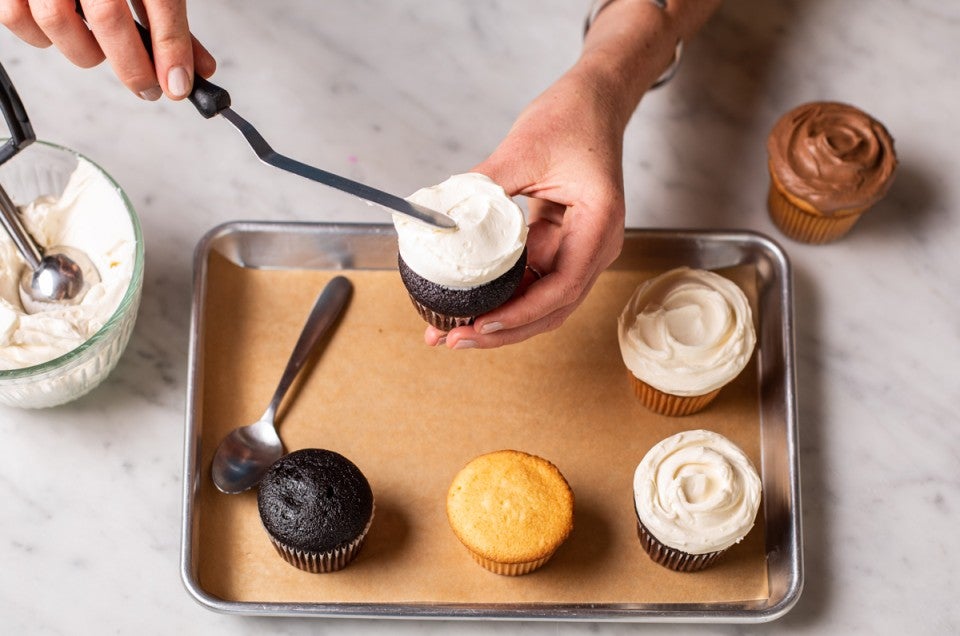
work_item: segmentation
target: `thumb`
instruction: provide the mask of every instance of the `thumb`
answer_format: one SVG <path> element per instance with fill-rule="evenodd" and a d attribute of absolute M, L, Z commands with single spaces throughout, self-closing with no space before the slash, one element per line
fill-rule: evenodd
<path fill-rule="evenodd" d="M 516 156 L 509 153 L 502 152 L 498 149 L 483 161 L 472 168 L 471 172 L 483 174 L 488 177 L 503 188 L 508 196 L 514 196 L 527 190 L 534 182 L 521 167 L 521 163 L 517 160 Z"/>

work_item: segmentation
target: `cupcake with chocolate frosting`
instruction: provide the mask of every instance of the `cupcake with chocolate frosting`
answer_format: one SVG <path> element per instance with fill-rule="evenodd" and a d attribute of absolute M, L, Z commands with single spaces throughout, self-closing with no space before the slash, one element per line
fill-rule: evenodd
<path fill-rule="evenodd" d="M 854 106 L 833 102 L 814 102 L 799 106 L 784 115 L 773 127 L 767 142 L 771 183 L 768 198 L 768 207 L 772 220 L 789 238 L 806 243 L 826 243 L 840 238 L 850 230 L 863 213 L 879 201 L 888 192 L 897 164 L 893 139 L 882 124 Z"/>
<path fill-rule="evenodd" d="M 475 317 L 490 311 L 509 300 L 519 285 L 525 271 L 527 227 L 522 212 L 501 187 L 483 174 L 467 173 L 453 176 L 440 184 L 419 190 L 409 197 L 410 201 L 449 215 L 459 226 L 453 231 L 432 228 L 398 215 L 394 215 L 394 224 L 398 235 L 399 267 L 401 278 L 417 311 L 426 322 L 444 331 L 471 323 Z"/>
<path fill-rule="evenodd" d="M 679 433 L 663 440 L 650 449 L 639 464 L 634 475 L 634 501 L 638 524 L 638 534 L 643 548 L 656 563 L 673 570 L 689 572 L 701 570 L 711 565 L 732 546 L 741 541 L 754 526 L 761 498 L 761 481 L 753 464 L 743 451 L 727 438 L 708 430 L 693 430 Z"/>

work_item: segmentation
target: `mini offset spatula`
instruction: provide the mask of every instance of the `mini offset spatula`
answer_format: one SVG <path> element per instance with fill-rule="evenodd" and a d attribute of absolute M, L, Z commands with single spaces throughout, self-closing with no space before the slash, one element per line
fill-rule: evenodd
<path fill-rule="evenodd" d="M 442 229 L 456 229 L 456 224 L 450 217 L 397 196 L 306 164 L 276 152 L 250 123 L 231 109 L 231 97 L 226 90 L 195 74 L 193 89 L 187 98 L 206 119 L 220 115 L 239 130 L 262 162 L 337 189 L 434 227 Z M 143 25 L 136 23 L 139 34 L 149 56 L 153 60 L 153 53 L 150 33 Z M 75 3 L 77 13 L 85 19 L 79 0 Z"/>

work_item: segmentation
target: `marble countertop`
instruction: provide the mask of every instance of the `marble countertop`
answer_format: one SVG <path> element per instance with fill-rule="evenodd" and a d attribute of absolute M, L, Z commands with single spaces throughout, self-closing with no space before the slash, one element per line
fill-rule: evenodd
<path fill-rule="evenodd" d="M 143 305 L 130 345 L 111 377 L 90 395 L 64 407 L 30 412 L 0 407 L 0 485 L 5 493 L 0 534 L 0 631 L 11 634 L 150 633 L 563 633 L 851 633 L 959 633 L 957 525 L 960 520 L 960 433 L 957 428 L 960 287 L 956 251 L 960 243 L 960 121 L 957 117 L 960 5 L 932 0 L 728 1 L 687 51 L 676 80 L 645 98 L 628 128 L 624 163 L 629 227 L 746 228 L 768 234 L 783 243 L 794 266 L 806 590 L 792 612 L 768 625 L 724 626 L 259 619 L 216 614 L 192 601 L 179 577 L 183 437 L 193 248 L 212 226 L 237 219 L 386 222 L 384 215 L 348 197 L 261 165 L 227 122 L 201 119 L 188 103 L 145 103 L 128 94 L 105 67 L 84 71 L 0 32 L 0 58 L 17 85 L 39 137 L 77 149 L 103 165 L 126 189 L 142 218 L 147 256 Z M 521 108 L 573 62 L 578 52 L 585 1 L 550 2 L 462 2 L 238 3 L 210 0 L 191 4 L 193 30 L 220 59 L 216 81 L 231 91 L 234 104 L 282 152 L 402 195 L 469 168 L 497 144 Z M 895 137 L 901 168 L 889 196 L 838 243 L 821 247 L 796 244 L 780 236 L 766 214 L 765 136 L 776 117 L 799 103 L 817 99 L 848 100 L 882 120 Z"/>

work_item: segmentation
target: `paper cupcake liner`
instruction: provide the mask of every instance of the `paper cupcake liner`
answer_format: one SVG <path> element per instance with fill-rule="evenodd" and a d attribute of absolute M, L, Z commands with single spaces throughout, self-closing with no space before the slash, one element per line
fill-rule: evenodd
<path fill-rule="evenodd" d="M 313 573 L 328 573 L 342 569 L 355 559 L 362 547 L 372 523 L 374 514 L 371 510 L 371 516 L 360 535 L 349 544 L 324 553 L 300 550 L 283 544 L 272 536 L 268 535 L 273 546 L 284 560 L 300 569 Z"/>
<path fill-rule="evenodd" d="M 644 406 L 655 413 L 668 416 L 684 416 L 693 414 L 704 409 L 720 392 L 719 388 L 706 394 L 698 396 L 679 396 L 666 393 L 636 378 L 632 373 L 628 372 L 636 395 Z"/>
<path fill-rule="evenodd" d="M 544 565 L 553 555 L 553 553 L 532 561 L 516 563 L 505 563 L 496 561 L 485 557 L 468 549 L 468 551 L 474 560 L 486 569 L 499 575 L 516 576 L 527 574 L 534 571 Z"/>
<path fill-rule="evenodd" d="M 793 203 L 787 195 L 779 189 L 775 183 L 771 182 L 768 197 L 768 208 L 771 219 L 784 234 L 793 240 L 813 244 L 822 244 L 836 240 L 847 234 L 868 208 L 862 208 L 828 216 L 824 216 L 809 212 Z"/>
<path fill-rule="evenodd" d="M 638 534 L 641 545 L 653 561 L 662 566 L 679 572 L 694 572 L 702 570 L 714 564 L 717 560 L 726 550 L 722 550 L 703 554 L 691 554 L 666 546 L 649 533 L 643 524 L 637 520 Z"/>
<path fill-rule="evenodd" d="M 445 315 L 434 311 L 419 302 L 411 295 L 410 299 L 420 316 L 429 324 L 445 332 L 457 327 L 471 324 L 476 316 L 470 316 L 462 317 Z"/>

